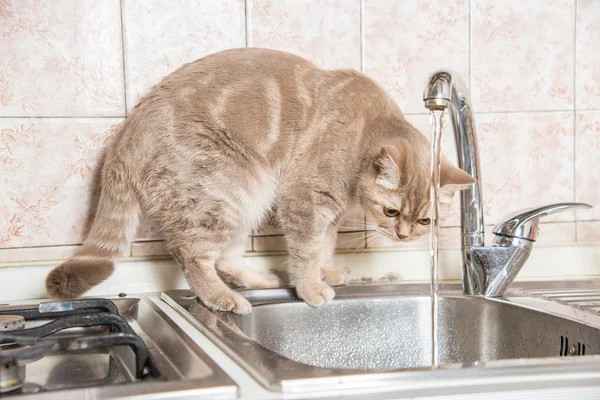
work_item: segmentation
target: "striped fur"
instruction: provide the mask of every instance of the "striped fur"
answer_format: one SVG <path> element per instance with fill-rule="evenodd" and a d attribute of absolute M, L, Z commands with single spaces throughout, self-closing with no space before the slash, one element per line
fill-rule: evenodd
<path fill-rule="evenodd" d="M 181 266 L 191 288 L 210 309 L 247 313 L 251 305 L 224 282 L 244 287 L 270 287 L 280 285 L 276 276 L 260 274 L 246 267 L 242 257 L 245 239 L 276 205 L 279 224 L 285 233 L 298 294 L 310 305 L 319 306 L 334 297 L 329 284 L 344 284 L 348 272 L 335 270 L 331 263 L 339 217 L 354 200 L 377 220 L 377 228 L 383 235 L 410 240 L 425 233 L 415 220 L 427 217 L 429 146 L 427 139 L 407 122 L 398 108 L 384 91 L 366 76 L 351 70 L 325 71 L 294 55 L 270 50 L 246 48 L 220 52 L 186 65 L 165 78 L 141 98 L 112 144 L 102 170 L 101 197 L 93 227 L 77 255 L 51 271 L 46 282 L 47 292 L 52 298 L 67 299 L 77 297 L 109 276 L 113 270 L 113 259 L 130 241 L 135 233 L 138 213 L 142 211 L 161 225 L 171 253 Z M 470 177 L 446 163 L 448 196 L 472 182 Z M 383 207 L 394 207 L 403 212 L 396 218 L 385 217 Z"/>

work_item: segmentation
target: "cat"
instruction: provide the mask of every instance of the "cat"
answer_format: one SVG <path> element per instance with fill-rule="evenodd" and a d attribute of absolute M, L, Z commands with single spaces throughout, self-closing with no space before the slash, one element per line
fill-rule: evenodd
<path fill-rule="evenodd" d="M 335 297 L 331 286 L 346 283 L 348 271 L 334 269 L 332 262 L 339 219 L 353 201 L 358 203 L 375 221 L 379 233 L 393 240 L 411 241 L 429 232 L 430 142 L 406 120 L 400 110 L 380 86 L 366 76 L 353 70 L 323 70 L 299 56 L 273 50 L 245 48 L 222 51 L 182 66 L 148 91 L 139 101 L 110 144 L 101 173 L 101 192 L 95 219 L 87 237 L 75 256 L 53 269 L 46 278 L 46 292 L 53 299 L 74 299 L 110 276 L 114 269 L 113 258 L 127 248 L 136 231 L 139 216 L 142 212 L 158 222 L 165 235 L 169 251 L 181 267 L 191 289 L 209 309 L 243 314 L 251 311 L 251 304 L 224 282 L 248 288 L 278 287 L 281 283 L 275 274 L 262 274 L 244 265 L 244 240 L 275 205 L 279 224 L 285 236 L 298 296 L 311 306 L 320 306 Z M 449 204 L 455 192 L 469 187 L 475 179 L 443 158 L 441 166 L 441 218 L 448 214 Z"/>

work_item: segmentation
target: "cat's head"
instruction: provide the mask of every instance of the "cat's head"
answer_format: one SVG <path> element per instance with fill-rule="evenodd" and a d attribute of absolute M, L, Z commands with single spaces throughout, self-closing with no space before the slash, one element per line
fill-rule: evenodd
<path fill-rule="evenodd" d="M 372 158 L 369 170 L 361 180 L 359 196 L 362 208 L 371 215 L 371 220 L 375 222 L 378 232 L 393 240 L 412 241 L 430 232 L 430 159 L 429 150 L 425 145 L 417 149 L 406 140 L 400 139 L 395 143 L 381 147 L 380 151 Z M 448 216 L 451 210 L 451 201 L 456 192 L 467 188 L 474 183 L 475 179 L 462 170 L 454 166 L 442 157 L 441 161 L 439 217 L 441 221 Z"/>

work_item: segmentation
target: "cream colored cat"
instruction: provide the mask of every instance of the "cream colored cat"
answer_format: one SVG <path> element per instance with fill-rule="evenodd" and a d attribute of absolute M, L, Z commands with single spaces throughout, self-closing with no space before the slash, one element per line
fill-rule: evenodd
<path fill-rule="evenodd" d="M 243 260 L 243 241 L 275 205 L 277 209 L 277 219 L 286 237 L 298 295 L 312 306 L 320 306 L 335 297 L 330 285 L 346 283 L 346 271 L 335 270 L 331 264 L 339 218 L 353 200 L 372 216 L 382 234 L 396 240 L 412 240 L 429 232 L 429 141 L 405 120 L 399 108 L 378 85 L 361 73 L 351 70 L 322 70 L 300 57 L 272 50 L 249 48 L 222 51 L 188 64 L 169 75 L 142 97 L 111 144 L 101 175 L 101 194 L 95 220 L 90 232 L 76 256 L 52 270 L 45 281 L 49 296 L 59 299 L 76 298 L 112 274 L 114 257 L 127 247 L 135 232 L 141 211 L 160 223 L 171 253 L 179 263 L 192 290 L 209 309 L 248 313 L 252 306 L 222 281 L 244 287 L 272 287 L 280 284 L 275 275 L 263 275 L 247 267 Z M 443 161 L 441 180 L 443 200 L 447 206 L 455 191 L 475 182 L 469 175 Z M 442 218 L 448 208 L 442 207 Z"/>

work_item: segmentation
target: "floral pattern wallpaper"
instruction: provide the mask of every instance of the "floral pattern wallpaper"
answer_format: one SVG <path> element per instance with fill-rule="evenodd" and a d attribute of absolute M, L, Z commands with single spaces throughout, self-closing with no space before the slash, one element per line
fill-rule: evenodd
<path fill-rule="evenodd" d="M 0 0 L 0 255 L 0 262 L 67 258 L 82 241 L 90 225 L 96 205 L 98 168 L 114 130 L 122 123 L 141 95 L 162 77 L 185 63 L 223 49 L 248 46 L 273 48 L 298 54 L 325 68 L 352 68 L 366 73 L 389 91 L 411 123 L 429 136 L 429 119 L 421 99 L 424 80 L 437 68 L 453 69 L 470 89 L 478 124 L 486 224 L 492 225 L 511 210 L 562 201 L 581 201 L 593 204 L 595 209 L 558 214 L 544 221 L 541 244 L 600 243 L 600 51 L 600 1 L 593 0 L 309 0 L 302 2 L 291 0 L 140 1 L 135 0 Z M 426 248 L 427 238 L 408 244 L 391 243 L 374 235 L 362 211 L 353 208 L 344 221 L 337 247 L 342 251 Z M 161 233 L 151 221 L 143 221 L 130 256 L 165 255 Z M 273 221 L 248 239 L 248 251 L 282 251 L 286 243 Z M 443 246 L 455 248 L 459 245 L 458 201 L 454 203 L 455 214 L 445 221 L 440 240 Z M 451 129 L 446 129 L 443 141 L 444 152 L 451 161 L 456 158 Z"/>

